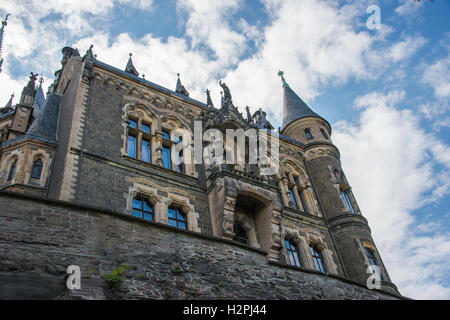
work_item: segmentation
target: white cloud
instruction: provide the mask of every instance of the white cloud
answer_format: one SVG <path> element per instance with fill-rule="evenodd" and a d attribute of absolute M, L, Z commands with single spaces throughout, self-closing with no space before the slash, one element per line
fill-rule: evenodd
<path fill-rule="evenodd" d="M 357 99 L 354 104 L 363 111 L 357 124 L 342 122 L 335 125 L 333 140 L 341 151 L 343 165 L 363 214 L 368 220 L 373 231 L 373 235 L 393 282 L 397 284 L 402 294 L 415 298 L 450 298 L 450 288 L 440 285 L 450 273 L 450 233 L 422 235 L 425 229 L 438 225 L 439 221 L 416 228 L 416 220 L 412 214 L 413 210 L 420 209 L 425 203 L 437 200 L 449 195 L 449 147 L 422 129 L 419 124 L 420 120 L 410 110 L 398 110 L 395 106 L 403 102 L 406 94 L 401 91 L 391 91 L 387 93 L 373 92 Z M 437 165 L 445 167 L 438 172 Z M 444 189 L 440 189 L 443 183 L 447 184 Z M 432 197 L 425 194 L 432 191 Z"/>
<path fill-rule="evenodd" d="M 431 65 L 426 67 L 423 76 L 423 82 L 432 86 L 434 90 L 437 97 L 447 98 L 450 97 L 450 53 L 446 58 L 439 60 L 435 63 Z"/>
<path fill-rule="evenodd" d="M 424 37 L 419 36 L 417 37 L 408 37 L 403 41 L 396 43 L 391 47 L 389 51 L 389 55 L 394 63 L 406 59 L 411 56 L 427 42 Z"/>
<path fill-rule="evenodd" d="M 401 4 L 401 5 L 396 8 L 395 12 L 399 15 L 404 17 L 416 14 L 423 6 L 423 2 L 426 2 L 424 1 L 403 0 L 400 0 Z"/>

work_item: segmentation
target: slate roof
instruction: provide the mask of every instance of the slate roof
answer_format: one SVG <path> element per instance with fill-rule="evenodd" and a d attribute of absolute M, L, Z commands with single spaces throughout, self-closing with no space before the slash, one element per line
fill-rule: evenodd
<path fill-rule="evenodd" d="M 287 127 L 290 123 L 298 119 L 309 117 L 315 117 L 320 118 L 327 121 L 310 109 L 306 103 L 286 84 L 283 88 L 283 129 Z"/>
<path fill-rule="evenodd" d="M 60 110 L 61 100 L 61 96 L 53 93 L 48 96 L 46 101 L 42 108 L 41 112 L 39 113 L 39 117 L 35 119 L 29 128 L 25 136 L 41 138 L 48 141 L 57 142 L 57 133 Z"/>

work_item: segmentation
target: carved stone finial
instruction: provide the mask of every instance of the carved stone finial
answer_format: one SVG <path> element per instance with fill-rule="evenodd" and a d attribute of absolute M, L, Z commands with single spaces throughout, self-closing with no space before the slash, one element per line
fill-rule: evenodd
<path fill-rule="evenodd" d="M 278 73 L 278 76 L 280 76 L 282 81 L 283 86 L 282 86 L 283 88 L 287 86 L 289 86 L 286 81 L 284 77 L 284 72 L 280 70 Z"/>

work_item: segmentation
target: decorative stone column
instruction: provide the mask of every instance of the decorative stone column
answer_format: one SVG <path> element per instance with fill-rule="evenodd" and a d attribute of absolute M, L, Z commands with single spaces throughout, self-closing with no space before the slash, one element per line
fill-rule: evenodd
<path fill-rule="evenodd" d="M 163 166 L 162 153 L 162 141 L 163 139 L 162 132 L 157 132 L 154 138 L 154 153 L 153 157 L 155 160 L 155 164 L 162 167 Z"/>
<path fill-rule="evenodd" d="M 271 227 L 270 227 L 272 235 L 271 238 L 271 245 L 268 251 L 267 256 L 267 260 L 270 261 L 275 262 L 279 262 L 279 255 L 281 248 L 281 241 L 280 224 L 281 214 L 280 210 L 276 209 L 273 209 L 273 215 L 271 221 Z"/>
<path fill-rule="evenodd" d="M 234 231 L 234 214 L 236 202 L 236 196 L 232 195 L 227 195 L 225 199 L 225 201 L 223 213 L 223 222 L 222 220 L 223 233 L 222 237 L 226 239 L 232 240 L 235 236 Z"/>

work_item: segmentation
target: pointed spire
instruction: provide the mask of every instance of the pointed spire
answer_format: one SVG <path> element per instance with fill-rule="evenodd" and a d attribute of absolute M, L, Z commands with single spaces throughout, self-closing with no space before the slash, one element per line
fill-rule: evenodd
<path fill-rule="evenodd" d="M 281 71 L 277 74 L 282 78 L 283 86 L 283 123 L 282 128 L 283 130 L 292 122 L 299 119 L 307 117 L 315 117 L 320 118 L 327 121 L 321 117 L 309 108 L 305 102 L 292 90 L 286 82 L 283 76 L 285 74 Z"/>
<path fill-rule="evenodd" d="M 8 102 L 5 106 L 5 108 L 9 108 L 8 107 L 12 108 L 13 104 L 14 92 L 13 92 Z"/>
<path fill-rule="evenodd" d="M 189 94 L 187 90 L 185 88 L 181 83 L 180 77 L 180 73 L 177 73 L 178 78 L 177 81 L 176 85 L 176 89 L 175 91 L 184 95 L 189 96 Z"/>
<path fill-rule="evenodd" d="M 7 113 L 13 110 L 12 105 L 13 107 L 13 103 L 14 93 L 13 93 L 10 98 L 8 102 L 5 106 L 6 107 L 0 108 L 0 114 L 5 113 Z"/>
<path fill-rule="evenodd" d="M 126 66 L 125 71 L 132 74 L 136 76 L 139 76 L 139 73 L 134 66 L 132 60 L 132 53 L 129 54 L 130 57 L 128 61 Z"/>
<path fill-rule="evenodd" d="M 7 14 L 5 18 L 6 19 L 2 21 L 2 25 L 0 28 L 0 65 L 0 74 L 2 71 L 2 67 L 4 60 L 2 57 L 3 49 L 4 30 L 7 24 L 7 20 L 10 15 L 11 14 Z"/>
<path fill-rule="evenodd" d="M 287 86 L 289 86 L 286 81 L 284 77 L 284 72 L 280 70 L 278 73 L 278 76 L 280 76 L 282 81 L 283 86 L 281 87 L 283 88 Z"/>
<path fill-rule="evenodd" d="M 43 84 L 44 80 L 42 76 L 41 76 L 39 80 L 39 84 L 36 90 L 36 94 L 33 106 L 38 107 L 38 109 L 41 109 L 44 105 L 46 101 L 46 99 L 43 90 Z"/>
<path fill-rule="evenodd" d="M 208 89 L 206 89 L 207 101 L 207 107 L 214 107 L 210 94 L 210 90 Z"/>

